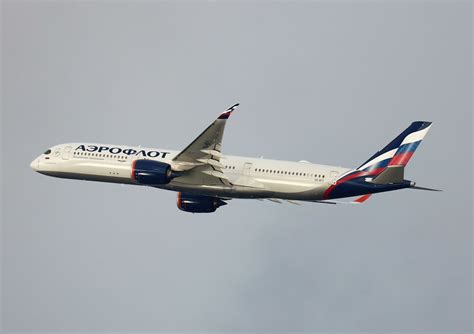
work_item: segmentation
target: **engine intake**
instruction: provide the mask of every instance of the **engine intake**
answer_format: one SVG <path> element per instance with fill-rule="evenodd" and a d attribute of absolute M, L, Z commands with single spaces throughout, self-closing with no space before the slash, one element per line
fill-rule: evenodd
<path fill-rule="evenodd" d="M 215 197 L 198 195 L 188 194 L 183 193 L 179 192 L 177 199 L 177 206 L 180 210 L 188 212 L 197 213 L 208 213 L 215 212 L 218 207 L 228 204 L 220 199 Z"/>
<path fill-rule="evenodd" d="M 177 176 L 172 171 L 170 165 L 165 163 L 153 160 L 140 159 L 134 161 L 132 165 L 132 169 L 131 174 L 132 179 L 141 184 L 148 185 L 161 185 L 169 183 L 173 178 Z"/>

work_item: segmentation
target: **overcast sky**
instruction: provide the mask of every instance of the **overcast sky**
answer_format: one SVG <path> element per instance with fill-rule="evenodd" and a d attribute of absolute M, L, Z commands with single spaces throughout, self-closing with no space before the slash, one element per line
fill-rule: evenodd
<path fill-rule="evenodd" d="M 101 2 L 8 2 L 2 2 L 2 257 L 2 314 L 4 331 L 328 331 L 440 331 L 469 332 L 472 328 L 472 4 L 468 1 L 243 3 Z M 174 192 L 138 187 L 57 179 L 37 174 L 29 168 L 30 161 L 54 144 L 79 141 L 137 145 L 182 150 L 222 111 L 238 101 L 242 107 L 229 119 L 223 144 L 223 153 L 356 167 L 417 119 L 435 123 L 406 170 L 406 177 L 420 185 L 445 189 L 440 193 L 406 190 L 376 195 L 362 206 L 293 205 L 237 199 L 213 214 L 190 214 L 177 210 Z"/>

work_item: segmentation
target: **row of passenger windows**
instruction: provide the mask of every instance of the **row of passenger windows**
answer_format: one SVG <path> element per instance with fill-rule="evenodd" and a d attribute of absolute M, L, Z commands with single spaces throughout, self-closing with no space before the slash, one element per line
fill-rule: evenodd
<path fill-rule="evenodd" d="M 325 178 L 325 175 L 321 174 L 316 174 L 300 172 L 293 172 L 276 170 L 262 169 L 255 169 L 255 172 L 269 173 L 278 174 L 288 175 L 301 176 L 308 176 L 312 177 L 313 176 L 319 178 Z"/>
<path fill-rule="evenodd" d="M 119 160 L 124 160 L 128 159 L 128 156 L 120 156 L 108 154 L 93 153 L 85 152 L 74 152 L 74 156 L 90 156 L 94 157 L 111 158 L 115 158 Z"/>
<path fill-rule="evenodd" d="M 284 171 L 267 169 L 263 169 L 255 168 L 254 171 L 257 172 L 264 173 L 268 173 L 284 175 L 303 176 L 313 177 L 318 178 L 325 178 L 325 175 L 321 174 L 317 174 L 300 172 L 296 172 Z M 226 170 L 227 169 L 233 169 L 237 168 L 235 166 L 225 165 Z"/>

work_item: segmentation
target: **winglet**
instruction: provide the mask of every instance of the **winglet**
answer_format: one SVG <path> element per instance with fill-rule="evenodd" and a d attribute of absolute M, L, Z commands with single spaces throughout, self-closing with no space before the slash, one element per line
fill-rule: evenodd
<path fill-rule="evenodd" d="M 235 104 L 222 113 L 221 114 L 218 118 L 219 119 L 228 119 L 231 113 L 235 110 L 238 105 L 239 107 L 239 103 L 237 103 Z"/>

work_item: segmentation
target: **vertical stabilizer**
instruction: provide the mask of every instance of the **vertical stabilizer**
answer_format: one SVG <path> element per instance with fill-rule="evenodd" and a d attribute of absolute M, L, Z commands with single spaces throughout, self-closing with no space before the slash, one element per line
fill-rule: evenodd
<path fill-rule="evenodd" d="M 381 150 L 376 153 L 359 167 L 356 169 L 359 171 L 370 172 L 371 175 L 379 175 L 387 166 L 406 166 L 412 156 L 431 126 L 432 122 L 419 121 L 414 122 L 405 130 Z"/>

